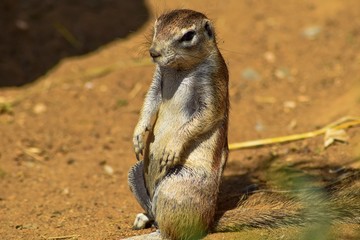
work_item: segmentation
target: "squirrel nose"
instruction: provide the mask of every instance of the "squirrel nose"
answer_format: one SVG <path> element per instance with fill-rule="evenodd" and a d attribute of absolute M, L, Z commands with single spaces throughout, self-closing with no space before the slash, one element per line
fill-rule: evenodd
<path fill-rule="evenodd" d="M 154 59 L 160 57 L 161 55 L 158 51 L 153 48 L 150 48 L 149 53 L 150 51 L 150 56 Z"/>

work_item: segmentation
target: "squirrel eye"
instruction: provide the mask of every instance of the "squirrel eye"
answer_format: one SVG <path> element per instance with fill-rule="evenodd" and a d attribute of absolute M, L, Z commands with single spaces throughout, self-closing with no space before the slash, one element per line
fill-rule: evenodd
<path fill-rule="evenodd" d="M 196 34 L 195 31 L 189 31 L 185 33 L 180 40 L 180 42 L 187 42 L 192 40 Z"/>

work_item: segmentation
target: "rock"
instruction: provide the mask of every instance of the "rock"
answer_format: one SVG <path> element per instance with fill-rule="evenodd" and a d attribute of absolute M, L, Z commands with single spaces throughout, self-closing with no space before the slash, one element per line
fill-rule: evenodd
<path fill-rule="evenodd" d="M 277 69 L 276 68 L 274 75 L 275 73 L 275 76 L 279 79 L 284 79 L 290 76 L 290 73 L 288 69 L 284 67 L 282 67 Z"/>
<path fill-rule="evenodd" d="M 257 121 L 255 125 L 255 129 L 257 132 L 261 132 L 265 130 L 265 126 L 261 123 L 263 122 Z"/>

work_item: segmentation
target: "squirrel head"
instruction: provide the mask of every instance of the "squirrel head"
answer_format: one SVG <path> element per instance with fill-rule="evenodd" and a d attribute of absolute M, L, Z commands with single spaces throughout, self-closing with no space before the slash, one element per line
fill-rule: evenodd
<path fill-rule="evenodd" d="M 190 69 L 196 66 L 217 50 L 214 30 L 211 22 L 204 14 L 191 10 L 183 9 L 179 9 L 161 15 L 155 22 L 152 42 L 149 52 L 154 62 L 163 67 L 167 67 L 177 69 Z"/>

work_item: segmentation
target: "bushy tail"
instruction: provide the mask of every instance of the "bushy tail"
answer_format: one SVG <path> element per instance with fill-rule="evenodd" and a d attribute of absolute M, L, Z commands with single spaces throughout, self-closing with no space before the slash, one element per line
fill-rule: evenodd
<path fill-rule="evenodd" d="M 239 206 L 234 209 L 226 211 L 217 211 L 216 220 L 213 227 L 213 232 L 233 232 L 248 228 L 263 228 L 287 226 L 294 225 L 299 226 L 311 223 L 325 223 L 329 224 L 343 222 L 360 224 L 360 186 L 359 175 L 357 172 L 352 178 L 351 182 L 336 185 L 330 185 L 324 188 L 313 188 L 309 190 L 304 189 L 296 191 L 288 191 L 284 192 L 278 191 L 256 191 L 239 202 Z"/>

